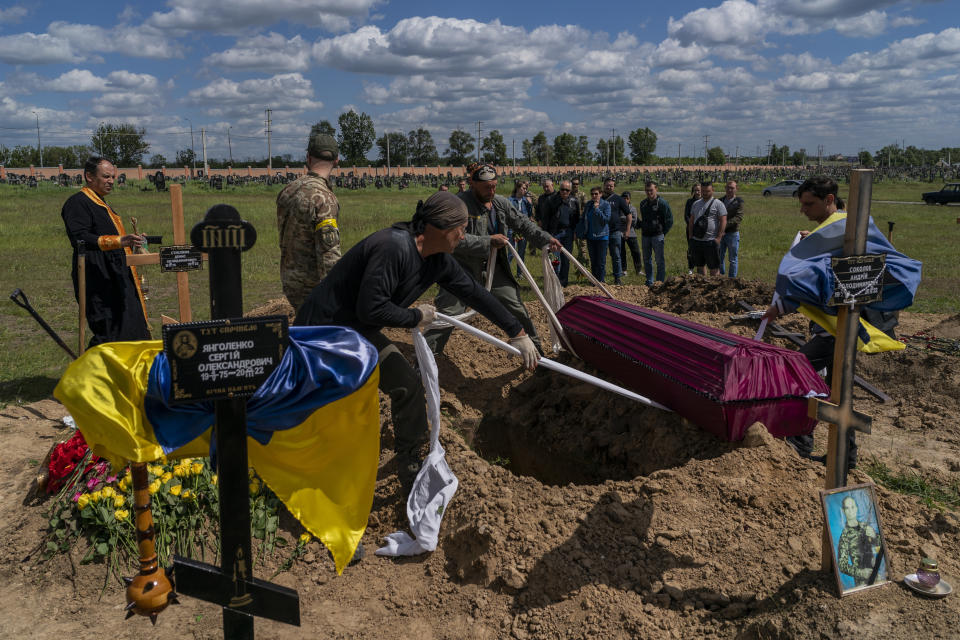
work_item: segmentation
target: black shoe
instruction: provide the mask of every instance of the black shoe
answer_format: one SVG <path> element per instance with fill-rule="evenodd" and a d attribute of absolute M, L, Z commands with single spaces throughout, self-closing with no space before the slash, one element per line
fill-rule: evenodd
<path fill-rule="evenodd" d="M 622 286 L 623 284 L 622 280 L 619 278 L 615 278 L 614 283 L 614 285 L 617 285 Z"/>

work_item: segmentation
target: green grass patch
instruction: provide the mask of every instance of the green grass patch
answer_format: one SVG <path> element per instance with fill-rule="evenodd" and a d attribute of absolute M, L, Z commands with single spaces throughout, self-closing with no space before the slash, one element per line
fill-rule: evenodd
<path fill-rule="evenodd" d="M 943 484 L 936 483 L 911 470 L 906 473 L 896 473 L 874 456 L 870 460 L 863 463 L 861 468 L 880 485 L 888 489 L 902 494 L 916 496 L 930 508 L 957 510 L 960 506 L 960 482 L 956 481 Z"/>
<path fill-rule="evenodd" d="M 35 308 L 74 350 L 77 344 L 78 310 L 70 278 L 71 253 L 60 214 L 64 201 L 78 189 L 45 183 L 36 188 L 0 184 L 0 294 L 7 296 L 16 288 L 22 288 Z M 883 181 L 874 185 L 873 200 L 916 201 L 915 205 L 873 203 L 872 214 L 884 232 L 888 221 L 895 221 L 893 240 L 899 250 L 924 262 L 923 279 L 912 312 L 955 312 L 960 307 L 959 272 L 953 250 L 960 242 L 959 207 L 928 207 L 919 202 L 919 193 L 939 188 L 939 184 Z M 243 255 L 243 291 L 245 311 L 281 296 L 275 200 L 282 185 L 259 185 L 212 190 L 203 183 L 184 185 L 184 212 L 187 234 L 211 206 L 224 202 L 233 206 L 258 230 L 257 244 Z M 70 359 L 25 312 L 9 302 L 0 305 L 0 402 L 29 402 L 48 396 Z M 797 230 L 810 227 L 793 198 L 761 198 L 761 184 L 743 185 L 747 211 L 741 232 L 740 277 L 773 283 L 779 262 Z M 373 231 L 412 217 L 417 201 L 434 193 L 432 188 L 337 190 L 341 206 L 340 226 L 344 251 Z M 130 216 L 137 216 L 141 232 L 162 235 L 164 244 L 173 244 L 169 193 L 158 193 L 146 182 L 131 181 L 108 198 L 128 226 Z M 154 335 L 159 337 L 160 313 L 177 317 L 176 275 L 160 273 L 158 267 L 142 268 L 150 290 L 147 305 Z M 663 189 L 674 214 L 675 226 L 666 239 L 667 276 L 686 274 L 686 245 L 681 227 L 688 189 L 677 187 Z M 193 319 L 209 319 L 208 272 L 200 271 L 189 273 Z M 527 264 L 536 277 L 541 273 L 541 258 L 527 256 Z M 630 190 L 642 198 L 642 184 L 619 183 L 617 191 Z M 644 283 L 631 271 L 625 280 L 628 285 Z M 511 185 L 504 183 L 499 192 L 508 195 Z"/>

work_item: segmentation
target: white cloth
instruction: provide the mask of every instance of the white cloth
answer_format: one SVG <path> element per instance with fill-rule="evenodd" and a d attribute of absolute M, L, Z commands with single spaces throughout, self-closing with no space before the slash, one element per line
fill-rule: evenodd
<path fill-rule="evenodd" d="M 414 481 L 412 489 L 407 501 L 407 514 L 413 536 L 401 531 L 387 535 L 385 546 L 376 550 L 375 555 L 394 556 L 410 556 L 436 550 L 442 519 L 448 505 L 458 487 L 458 480 L 446 463 L 445 451 L 438 441 L 441 417 L 437 367 L 433 356 L 421 332 L 415 329 L 412 335 L 427 401 L 428 419 L 431 425 L 430 441 L 431 445 L 429 453 Z"/>

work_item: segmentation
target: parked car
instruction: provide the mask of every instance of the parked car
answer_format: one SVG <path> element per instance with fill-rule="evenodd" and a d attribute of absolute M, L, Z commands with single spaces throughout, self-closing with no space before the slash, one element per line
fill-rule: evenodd
<path fill-rule="evenodd" d="M 946 183 L 941 190 L 937 191 L 923 193 L 921 197 L 924 202 L 929 205 L 938 204 L 945 205 L 951 203 L 960 203 L 960 183 Z"/>
<path fill-rule="evenodd" d="M 796 197 L 798 188 L 803 182 L 799 180 L 784 180 L 764 189 L 762 192 L 763 197 L 777 196 Z"/>

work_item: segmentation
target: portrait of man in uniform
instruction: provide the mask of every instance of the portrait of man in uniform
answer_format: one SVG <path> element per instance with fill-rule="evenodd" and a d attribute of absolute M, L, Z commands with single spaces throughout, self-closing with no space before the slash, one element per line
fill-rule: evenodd
<path fill-rule="evenodd" d="M 874 485 L 869 483 L 821 492 L 825 519 L 830 534 L 834 571 L 841 595 L 886 583 L 888 579 L 888 561 L 877 512 Z"/>

